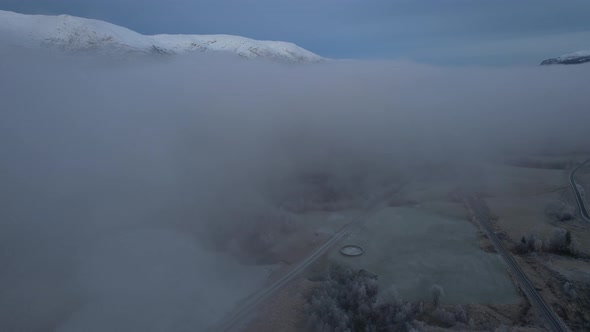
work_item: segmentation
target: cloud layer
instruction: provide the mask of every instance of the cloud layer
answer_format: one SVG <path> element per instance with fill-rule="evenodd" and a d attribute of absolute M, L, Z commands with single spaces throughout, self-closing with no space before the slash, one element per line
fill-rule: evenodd
<path fill-rule="evenodd" d="M 2 50 L 0 145 L 0 244 L 0 308 L 0 330 L 117 331 L 193 331 L 214 322 L 240 298 L 263 284 L 267 271 L 261 266 L 247 265 L 215 240 L 252 221 L 250 216 L 277 210 L 276 198 L 297 185 L 291 180 L 301 174 L 322 172 L 347 178 L 359 174 L 375 183 L 385 179 L 415 176 L 421 164 L 440 165 L 459 170 L 477 165 L 477 161 L 515 153 L 547 152 L 560 153 L 587 147 L 590 66 L 491 69 L 481 68 L 440 68 L 400 62 L 336 62 L 306 66 L 286 66 L 226 58 L 199 57 L 177 58 L 160 62 L 106 63 Z"/>

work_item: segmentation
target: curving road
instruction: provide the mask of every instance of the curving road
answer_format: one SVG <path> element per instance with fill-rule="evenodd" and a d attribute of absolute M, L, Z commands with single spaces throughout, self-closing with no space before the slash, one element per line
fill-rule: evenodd
<path fill-rule="evenodd" d="M 489 210 L 485 204 L 480 198 L 469 196 L 464 198 L 466 205 L 471 211 L 473 216 L 480 224 L 493 244 L 498 253 L 501 255 L 508 267 L 526 295 L 531 305 L 535 307 L 546 322 L 548 327 L 551 331 L 564 332 L 569 331 L 568 327 L 564 324 L 562 320 L 544 300 L 525 273 L 522 271 L 512 255 L 503 245 L 489 222 L 490 218 Z"/>
<path fill-rule="evenodd" d="M 572 170 L 569 177 L 569 181 L 573 191 L 580 213 L 581 218 L 585 221 L 590 222 L 590 216 L 587 208 L 585 202 L 585 198 L 580 192 L 578 187 L 575 181 L 575 173 L 580 169 L 590 162 L 590 158 L 582 163 Z"/>

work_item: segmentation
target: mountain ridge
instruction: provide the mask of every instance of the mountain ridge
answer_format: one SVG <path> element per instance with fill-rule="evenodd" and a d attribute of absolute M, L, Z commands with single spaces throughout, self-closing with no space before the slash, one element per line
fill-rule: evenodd
<path fill-rule="evenodd" d="M 541 65 L 545 65 L 564 64 L 568 65 L 571 64 L 578 64 L 590 62 L 590 50 L 585 50 L 567 54 L 558 57 L 546 59 L 541 62 Z"/>
<path fill-rule="evenodd" d="M 325 61 L 322 57 L 292 43 L 280 41 L 262 41 L 239 36 L 219 34 L 213 35 L 160 34 L 154 35 L 144 35 L 124 27 L 103 21 L 67 15 L 52 16 L 48 15 L 29 15 L 0 10 L 0 41 L 15 46 L 29 48 L 48 48 L 68 53 L 101 53 L 116 55 L 167 55 L 212 52 L 228 53 L 251 59 L 258 58 L 287 63 L 311 63 Z"/>

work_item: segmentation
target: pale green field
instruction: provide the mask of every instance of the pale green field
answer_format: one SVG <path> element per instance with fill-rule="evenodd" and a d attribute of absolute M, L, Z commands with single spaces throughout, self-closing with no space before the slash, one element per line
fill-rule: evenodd
<path fill-rule="evenodd" d="M 430 288 L 434 284 L 440 284 L 445 290 L 444 302 L 451 304 L 481 303 L 486 304 L 498 304 L 517 303 L 519 299 L 514 285 L 508 276 L 500 257 L 483 251 L 479 248 L 476 235 L 477 229 L 466 220 L 434 213 L 425 209 L 413 207 L 396 207 L 383 210 L 371 218 L 357 231 L 343 241 L 341 245 L 352 244 L 361 245 L 365 250 L 365 254 L 358 257 L 344 257 L 338 251 L 340 246 L 331 253 L 329 259 L 346 264 L 358 269 L 365 269 L 377 275 L 381 291 L 395 284 L 401 297 L 406 300 L 431 300 Z"/>

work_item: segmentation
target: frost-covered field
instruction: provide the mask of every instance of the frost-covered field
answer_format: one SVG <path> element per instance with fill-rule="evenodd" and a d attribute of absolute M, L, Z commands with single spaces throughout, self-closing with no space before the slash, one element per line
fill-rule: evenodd
<path fill-rule="evenodd" d="M 469 303 L 498 304 L 517 303 L 519 298 L 500 258 L 494 254 L 486 253 L 479 248 L 476 235 L 477 229 L 466 220 L 442 216 L 414 207 L 396 207 L 383 210 L 367 221 L 363 228 L 345 240 L 343 244 L 356 244 L 365 248 L 365 254 L 357 257 L 343 257 L 337 251 L 332 254 L 332 259 L 359 269 L 365 269 L 378 276 L 379 288 L 383 290 L 393 285 L 397 288 L 401 298 L 411 301 L 422 300 L 431 301 L 431 287 L 436 284 L 442 286 L 446 294 L 443 301 L 450 304 L 465 304 Z"/>

